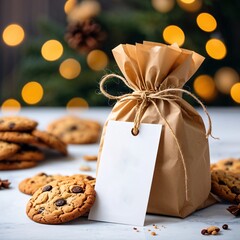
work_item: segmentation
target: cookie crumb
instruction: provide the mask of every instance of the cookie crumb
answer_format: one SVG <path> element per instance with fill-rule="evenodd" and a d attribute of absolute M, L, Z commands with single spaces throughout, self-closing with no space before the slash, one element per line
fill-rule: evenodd
<path fill-rule="evenodd" d="M 135 227 L 133 227 L 133 230 L 137 230 L 137 228 Z"/>
<path fill-rule="evenodd" d="M 0 190 L 3 188 L 8 189 L 10 184 L 11 184 L 7 179 L 3 180 L 0 179 Z"/>
<path fill-rule="evenodd" d="M 91 171 L 92 170 L 90 166 L 88 166 L 82 165 L 81 167 L 80 165 L 80 170 L 83 171 Z"/>
<path fill-rule="evenodd" d="M 156 236 L 157 235 L 156 232 L 152 231 L 151 234 L 152 236 Z"/>
<path fill-rule="evenodd" d="M 211 226 L 206 229 L 203 229 L 201 232 L 202 235 L 217 235 L 220 230 L 221 229 L 216 226 Z"/>
<path fill-rule="evenodd" d="M 208 233 L 214 235 L 216 235 L 220 230 L 221 229 L 216 226 L 211 226 L 207 228 Z"/>
<path fill-rule="evenodd" d="M 97 155 L 84 155 L 83 158 L 85 161 L 97 161 L 98 158 Z"/>

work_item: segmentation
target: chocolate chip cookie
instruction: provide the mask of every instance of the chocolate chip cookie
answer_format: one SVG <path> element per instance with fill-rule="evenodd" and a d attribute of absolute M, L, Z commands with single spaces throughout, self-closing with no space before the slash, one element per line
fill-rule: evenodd
<path fill-rule="evenodd" d="M 29 195 L 33 195 L 39 188 L 53 181 L 60 180 L 73 180 L 84 181 L 94 187 L 95 185 L 96 180 L 92 176 L 80 174 L 76 174 L 71 176 L 65 176 L 57 174 L 48 174 L 41 172 L 43 173 L 39 173 L 32 177 L 28 178 L 25 179 L 20 182 L 18 187 L 20 191 L 24 193 Z"/>
<path fill-rule="evenodd" d="M 229 171 L 235 173 L 240 173 L 240 159 L 233 158 L 229 158 L 227 159 L 219 160 L 218 162 L 211 164 L 211 170 L 220 170 Z"/>
<path fill-rule="evenodd" d="M 44 160 L 45 156 L 43 152 L 37 148 L 36 147 L 24 145 L 19 151 L 11 156 L 12 157 L 6 158 L 10 161 L 40 161 Z"/>
<path fill-rule="evenodd" d="M 98 141 L 101 129 L 101 125 L 97 122 L 92 120 L 83 119 L 76 117 L 72 116 L 68 116 L 57 120 L 48 125 L 47 131 L 57 136 L 61 139 L 66 143 L 71 144 L 86 144 L 95 143 Z"/>
<path fill-rule="evenodd" d="M 3 141 L 0 140 L 0 160 L 3 160 L 8 158 L 14 155 L 20 148 L 20 146 L 16 144 L 12 143 L 10 143 Z"/>
<path fill-rule="evenodd" d="M 20 191 L 24 193 L 29 195 L 33 195 L 39 188 L 49 183 L 50 182 L 57 180 L 61 180 L 64 179 L 64 176 L 55 174 L 56 175 L 51 175 L 41 172 L 43 173 L 39 173 L 32 177 L 24 179 L 24 180 L 20 182 L 18 187 Z"/>
<path fill-rule="evenodd" d="M 35 121 L 31 119 L 25 117 L 19 116 L 9 116 L 7 117 L 0 117 L 0 131 L 31 131 L 35 129 L 37 127 L 38 123 Z"/>
<path fill-rule="evenodd" d="M 234 203 L 240 203 L 240 174 L 236 174 L 231 172 L 227 172 L 222 170 L 213 170 L 211 174 L 211 191 L 220 198 L 227 201 Z"/>
<path fill-rule="evenodd" d="M 0 170 L 11 170 L 24 169 L 33 167 L 37 165 L 37 161 L 19 161 L 5 160 L 1 160 L 0 163 Z"/>
<path fill-rule="evenodd" d="M 77 218 L 83 215 L 88 212 L 94 203 L 95 199 L 95 191 L 91 185 L 86 183 L 82 181 L 74 180 L 65 180 L 61 181 L 55 181 L 48 184 L 42 187 L 36 191 L 29 201 L 26 208 L 26 212 L 29 218 L 36 222 L 40 223 L 49 224 L 57 224 L 67 222 Z"/>
<path fill-rule="evenodd" d="M 38 143 L 43 144 L 45 144 L 48 148 L 53 149 L 59 152 L 64 155 L 66 155 L 68 154 L 67 149 L 67 145 L 61 140 L 56 136 L 50 133 L 43 131 L 38 130 L 34 130 L 33 132 L 32 130 L 32 136 L 38 139 Z"/>
<path fill-rule="evenodd" d="M 36 144 L 38 143 L 38 139 L 36 137 L 29 133 L 25 132 L 11 132 L 8 131 L 4 132 L 0 132 L 0 140 L 12 143 L 27 144 Z"/>

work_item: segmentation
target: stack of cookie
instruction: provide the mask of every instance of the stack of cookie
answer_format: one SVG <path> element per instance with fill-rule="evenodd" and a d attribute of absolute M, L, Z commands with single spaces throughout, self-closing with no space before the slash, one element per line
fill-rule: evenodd
<path fill-rule="evenodd" d="M 101 125 L 96 121 L 85 119 L 79 118 L 75 116 L 67 116 L 56 120 L 49 124 L 47 128 L 47 131 L 55 135 L 61 139 L 61 140 L 67 144 L 88 144 L 95 143 L 98 141 L 101 131 Z"/>
<path fill-rule="evenodd" d="M 30 178 L 24 179 L 19 185 L 19 190 L 24 193 L 31 195 L 33 195 L 30 199 L 27 205 L 26 212 L 29 218 L 36 222 L 40 223 L 49 224 L 57 224 L 67 222 L 77 218 L 81 216 L 85 216 L 89 211 L 93 204 L 95 200 L 95 192 L 94 188 L 95 182 L 95 178 L 86 175 L 76 174 L 71 176 L 53 175 L 48 175 L 45 173 L 40 173 Z"/>
<path fill-rule="evenodd" d="M 230 159 L 226 159 L 218 161 L 217 163 L 211 164 L 211 174 L 212 186 L 211 191 L 221 199 L 232 203 L 239 204 L 240 202 L 240 159 L 228 158 Z"/>
<path fill-rule="evenodd" d="M 20 169 L 29 168 L 37 165 L 38 162 L 45 159 L 44 151 L 47 149 L 49 150 L 53 150 L 67 156 L 67 149 L 66 144 L 62 142 L 59 138 L 49 133 L 38 130 L 36 128 L 38 124 L 37 122 L 31 119 L 24 117 L 16 116 L 14 117 L 1 117 L 0 120 L 0 170 L 5 170 Z"/>

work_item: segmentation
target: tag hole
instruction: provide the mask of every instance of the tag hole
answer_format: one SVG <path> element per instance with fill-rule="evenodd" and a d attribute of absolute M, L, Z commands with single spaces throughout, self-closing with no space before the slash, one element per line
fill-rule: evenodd
<path fill-rule="evenodd" d="M 133 136 L 137 136 L 139 133 L 139 131 L 138 128 L 136 133 L 134 133 L 134 128 L 132 128 L 131 132 Z"/>

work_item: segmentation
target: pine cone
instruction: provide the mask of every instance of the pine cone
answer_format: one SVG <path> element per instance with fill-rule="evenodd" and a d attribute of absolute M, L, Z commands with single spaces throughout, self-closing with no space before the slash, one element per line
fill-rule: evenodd
<path fill-rule="evenodd" d="M 0 178 L 0 190 L 3 188 L 7 188 L 5 189 L 9 188 L 10 182 L 7 180 L 1 180 Z"/>
<path fill-rule="evenodd" d="M 77 50 L 81 53 L 87 53 L 92 50 L 98 48 L 105 39 L 106 37 L 106 33 L 102 31 L 101 26 L 92 19 L 87 19 L 87 20 L 73 24 L 70 24 L 67 29 L 67 31 L 65 35 L 65 39 L 70 47 Z"/>

